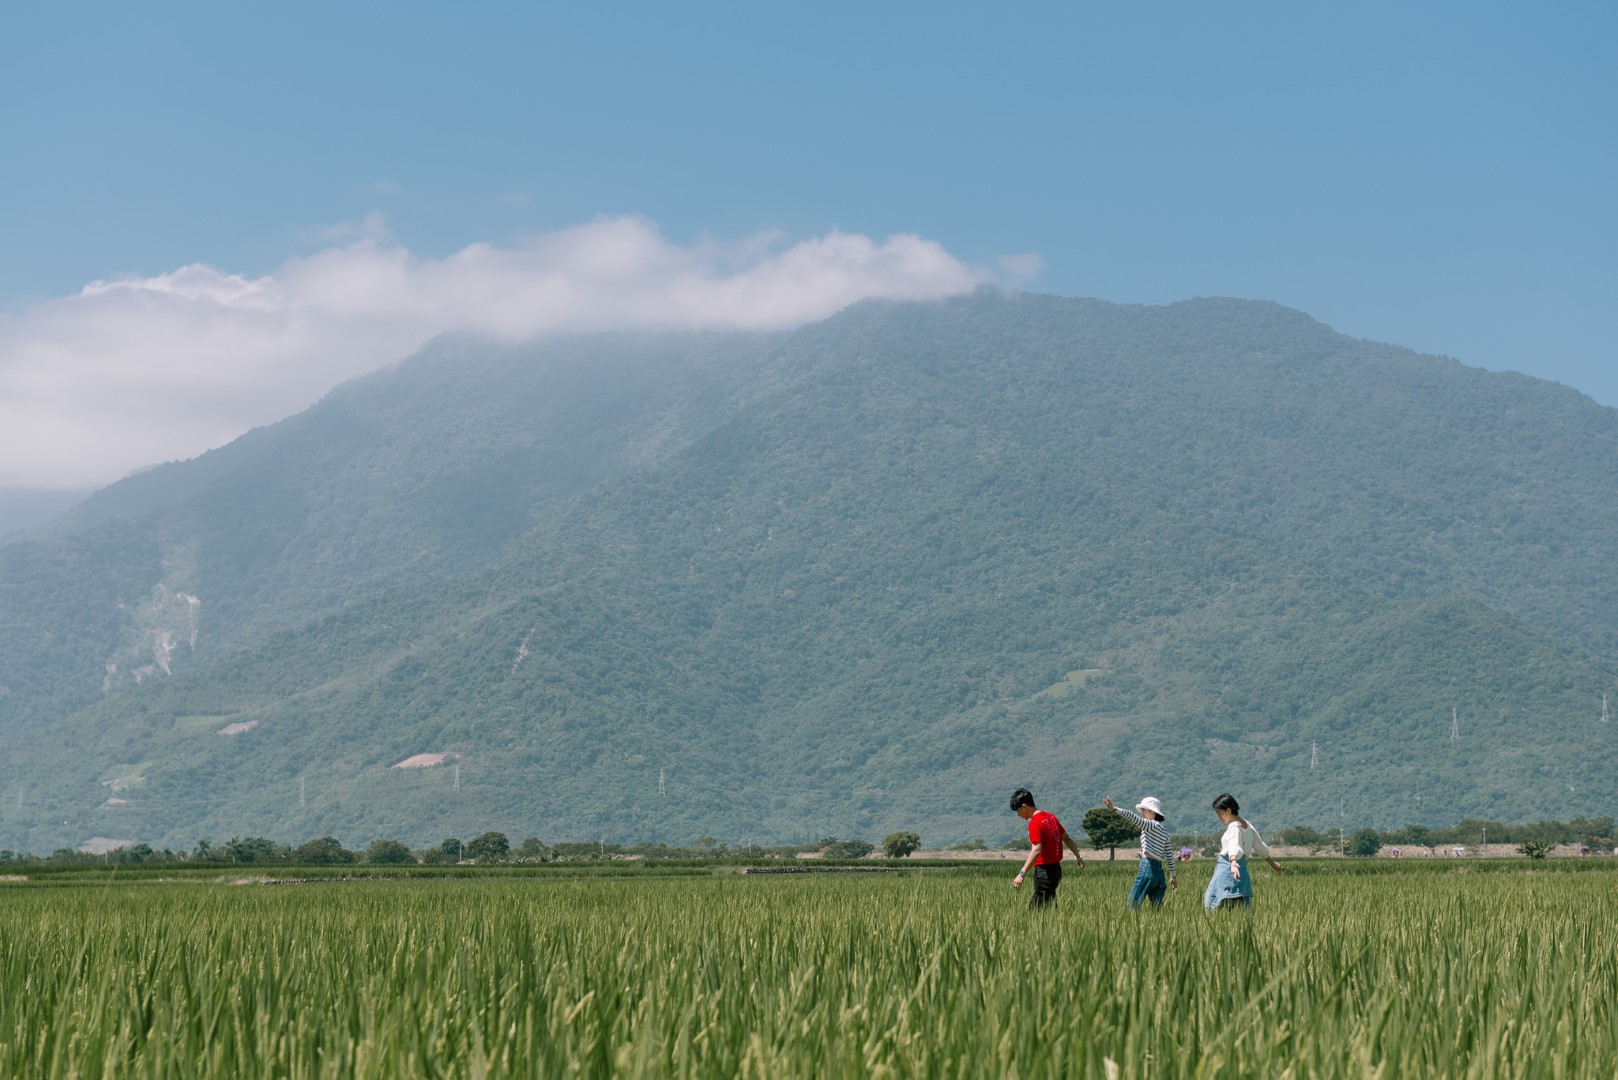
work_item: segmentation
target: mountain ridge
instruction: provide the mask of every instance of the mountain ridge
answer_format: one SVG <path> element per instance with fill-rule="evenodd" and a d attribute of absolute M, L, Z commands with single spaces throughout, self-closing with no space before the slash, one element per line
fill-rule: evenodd
<path fill-rule="evenodd" d="M 913 827 L 963 839 L 998 827 L 999 789 L 1022 780 L 1094 801 L 1113 785 L 1246 785 L 1255 814 L 1295 807 L 1302 823 L 1325 824 L 1342 803 L 1374 825 L 1399 825 L 1420 785 L 1461 784 L 1454 813 L 1496 813 L 1502 799 L 1568 816 L 1540 790 L 1577 727 L 1512 728 L 1528 712 L 1569 717 L 1614 681 L 1618 628 L 1600 554 L 1613 536 L 1618 415 L 1565 389 L 1349 338 L 1280 305 L 1216 299 L 1142 309 L 1060 298 L 985 294 L 942 304 L 867 303 L 789 335 L 604 338 L 505 350 L 465 343 L 428 378 L 432 355 L 344 389 L 344 396 L 410 402 L 401 469 L 385 479 L 404 501 L 431 484 L 428 447 L 477 448 L 434 466 L 455 479 L 392 549 L 361 530 L 348 541 L 380 550 L 376 587 L 338 593 L 289 554 L 296 530 L 250 538 L 284 568 L 236 600 L 244 629 L 213 651 L 178 659 L 174 677 L 86 701 L 9 729 L 6 781 L 49 768 L 73 777 L 48 813 L 0 812 L 0 836 L 122 835 L 181 842 L 188 829 L 271 834 L 392 830 L 418 842 L 492 821 L 524 835 L 676 838 L 750 824 L 755 837 Z M 85 529 L 136 580 L 192 540 L 172 520 L 119 547 L 110 517 Z M 498 461 L 551 387 L 542 481 Z M 462 788 L 448 801 L 433 770 L 391 771 L 394 762 L 424 751 L 460 754 Z M 1616 759 L 1610 739 L 1590 737 L 1559 783 L 1588 787 Z M 1454 708 L 1477 718 L 1465 755 L 1422 742 Z M 86 807 L 109 771 L 153 762 L 120 805 Z M 249 732 L 199 742 L 181 718 L 257 719 Z M 569 362 L 574 373 L 514 394 L 510 374 Z M 462 546 L 432 516 L 478 521 L 478 498 L 494 506 Z M 295 506 L 319 493 L 301 464 L 283 476 Z M 0 601 L 14 595 L 19 552 L 0 548 Z M 1331 772 L 1297 772 L 1299 754 L 1324 738 Z M 568 438 L 605 415 L 617 426 L 583 450 Z M 1469 662 L 1475 652 L 1536 672 L 1526 680 Z M 305 598 L 275 610 L 264 583 L 286 582 Z M 322 506 L 305 521 L 383 521 Z M 411 572 L 411 543 L 448 562 Z M 1075 690 L 1041 696 L 1074 671 L 1092 671 Z M 287 801 L 312 780 L 319 812 Z M 1396 806 L 1376 797 L 1378 781 L 1400 786 Z M 365 467 L 397 465 L 375 448 Z M 28 557 L 68 556 L 35 543 Z"/>

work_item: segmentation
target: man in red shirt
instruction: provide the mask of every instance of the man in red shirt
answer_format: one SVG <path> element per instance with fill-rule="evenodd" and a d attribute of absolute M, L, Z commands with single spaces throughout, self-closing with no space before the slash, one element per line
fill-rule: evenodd
<path fill-rule="evenodd" d="M 1011 809 L 1028 823 L 1031 849 L 1013 883 L 1013 889 L 1020 888 L 1031 865 L 1034 869 L 1034 889 L 1029 906 L 1032 911 L 1053 902 L 1062 877 L 1062 848 L 1064 844 L 1071 850 L 1081 869 L 1084 861 L 1076 844 L 1052 813 L 1037 810 L 1031 793 L 1025 788 L 1018 788 L 1010 799 Z"/>

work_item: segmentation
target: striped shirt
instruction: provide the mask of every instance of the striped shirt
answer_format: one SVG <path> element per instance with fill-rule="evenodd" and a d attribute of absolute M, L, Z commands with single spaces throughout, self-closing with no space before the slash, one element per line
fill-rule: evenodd
<path fill-rule="evenodd" d="M 1177 863 L 1170 856 L 1170 837 L 1163 823 L 1159 821 L 1149 820 L 1131 810 L 1116 806 L 1115 810 L 1141 832 L 1141 851 L 1143 857 L 1160 861 L 1166 868 L 1171 879 L 1175 878 Z"/>

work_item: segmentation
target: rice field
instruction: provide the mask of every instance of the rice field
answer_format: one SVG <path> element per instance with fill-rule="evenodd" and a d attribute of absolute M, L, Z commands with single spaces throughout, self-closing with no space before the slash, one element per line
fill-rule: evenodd
<path fill-rule="evenodd" d="M 1254 910 L 1205 916 L 1198 901 L 1210 864 L 1195 863 L 1163 912 L 1127 913 L 1122 902 L 1133 866 L 1122 861 L 1067 875 L 1059 910 L 1032 915 L 1009 887 L 1011 865 L 880 875 L 745 876 L 725 869 L 680 876 L 625 872 L 580 876 L 547 868 L 522 876 L 336 881 L 291 885 L 49 879 L 0 883 L 0 1075 L 171 1077 L 625 1076 L 1225 1077 L 1618 1076 L 1617 866 L 1500 864 L 1312 865 L 1281 878 L 1262 871 Z"/>

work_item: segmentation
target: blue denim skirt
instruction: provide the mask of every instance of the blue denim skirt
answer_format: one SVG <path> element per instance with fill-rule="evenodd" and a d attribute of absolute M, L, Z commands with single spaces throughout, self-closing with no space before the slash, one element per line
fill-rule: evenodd
<path fill-rule="evenodd" d="M 1226 900 L 1238 900 L 1243 907 L 1251 904 L 1252 894 L 1251 875 L 1245 858 L 1239 860 L 1240 879 L 1233 874 L 1230 862 L 1226 856 L 1220 855 L 1204 897 L 1204 906 L 1209 910 L 1217 910 Z"/>
<path fill-rule="evenodd" d="M 1160 906 L 1163 902 L 1168 888 L 1165 875 L 1161 862 L 1143 856 L 1140 861 L 1140 868 L 1129 893 L 1127 904 L 1129 908 L 1136 908 L 1149 899 L 1154 906 Z"/>

